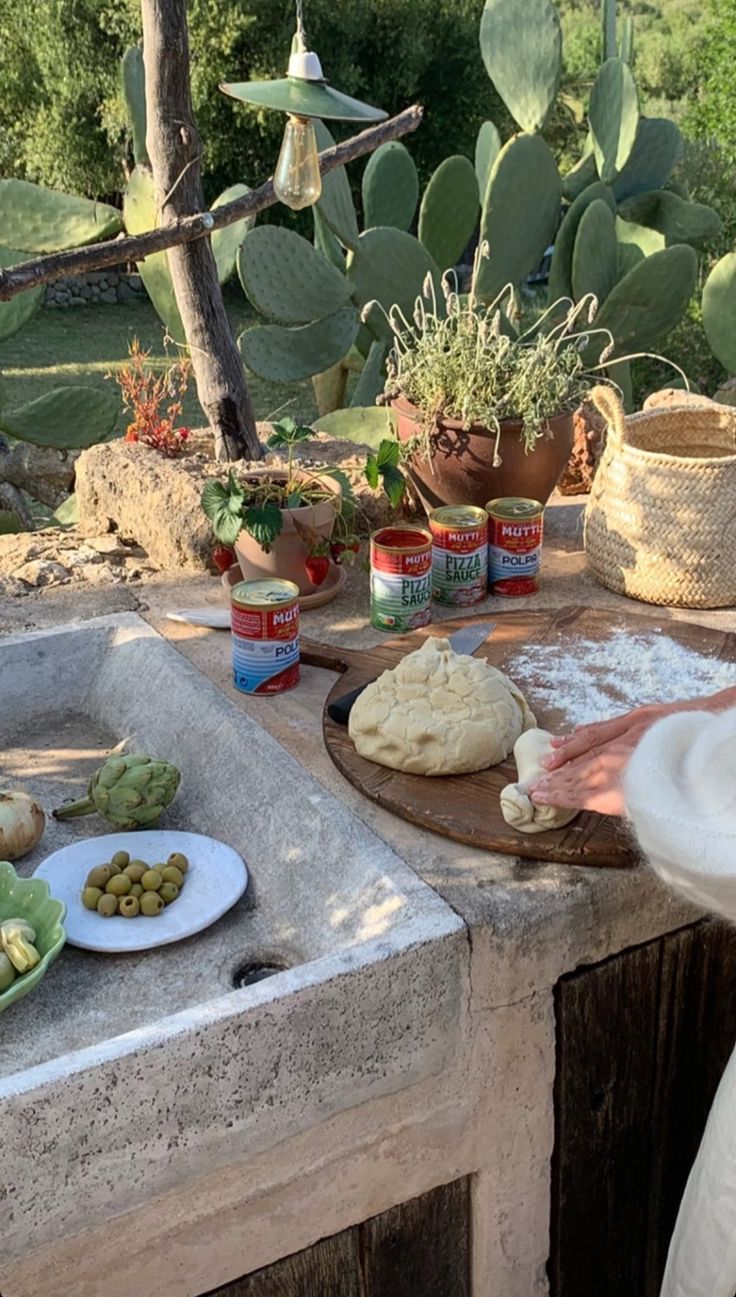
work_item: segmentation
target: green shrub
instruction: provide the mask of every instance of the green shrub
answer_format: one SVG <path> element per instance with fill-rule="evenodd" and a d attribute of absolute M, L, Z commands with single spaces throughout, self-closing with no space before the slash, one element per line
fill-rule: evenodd
<path fill-rule="evenodd" d="M 0 172 L 93 196 L 105 196 L 121 188 L 121 161 L 127 128 L 118 83 L 119 60 L 125 47 L 140 36 L 140 20 L 137 0 L 38 0 L 30 22 L 27 8 L 15 0 L 0 0 Z M 394 112 L 417 100 L 426 106 L 426 123 L 410 144 L 423 180 L 448 153 L 472 151 L 478 126 L 487 117 L 506 122 L 478 52 L 479 0 L 378 0 L 353 0 L 349 6 L 329 0 L 311 0 L 307 7 L 308 34 L 333 85 Z M 189 0 L 193 100 L 203 144 L 208 198 L 234 182 L 259 183 L 272 171 L 284 127 L 279 114 L 247 109 L 224 97 L 217 88 L 220 81 L 284 75 L 294 24 L 294 8 L 290 0 Z M 361 168 L 351 168 L 353 183 L 359 184 Z"/>

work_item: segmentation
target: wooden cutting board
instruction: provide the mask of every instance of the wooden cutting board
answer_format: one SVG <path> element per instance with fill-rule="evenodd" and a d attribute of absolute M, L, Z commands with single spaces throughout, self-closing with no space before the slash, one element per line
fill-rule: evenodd
<path fill-rule="evenodd" d="M 397 772 L 360 758 L 345 728 L 330 720 L 325 709 L 323 724 L 324 738 L 330 756 L 341 773 L 366 796 L 392 812 L 424 828 L 474 846 L 511 855 L 561 863 L 620 868 L 638 864 L 639 856 L 630 832 L 621 821 L 586 812 L 563 830 L 528 836 L 511 829 L 502 818 L 499 801 L 500 789 L 517 778 L 513 758 L 491 769 L 468 775 L 430 778 Z M 632 654 L 641 656 L 642 637 L 651 642 L 664 636 L 698 655 L 736 663 L 736 635 L 681 622 L 662 621 L 640 615 L 570 607 L 553 612 L 494 612 L 438 623 L 367 650 L 332 649 L 303 640 L 302 661 L 344 673 L 330 693 L 327 703 L 397 664 L 403 655 L 419 647 L 425 635 L 445 636 L 475 620 L 497 621 L 497 629 L 477 653 L 502 670 L 519 651 L 547 646 L 550 655 L 569 655 L 571 673 L 586 674 L 585 650 L 575 650 L 576 641 L 592 641 L 595 646 L 621 642 L 621 633 L 637 637 L 632 644 Z M 535 679 L 521 677 L 518 669 L 512 676 L 528 697 L 540 727 L 559 733 L 570 729 L 574 719 L 550 700 L 548 687 L 535 697 Z M 617 692 L 613 658 L 597 683 L 610 701 L 610 716 L 626 710 L 634 703 Z M 683 698 L 713 691 L 699 683 L 696 670 L 683 688 Z M 660 701 L 647 695 L 653 684 L 642 671 L 640 703 Z M 594 654 L 600 677 L 605 651 Z"/>

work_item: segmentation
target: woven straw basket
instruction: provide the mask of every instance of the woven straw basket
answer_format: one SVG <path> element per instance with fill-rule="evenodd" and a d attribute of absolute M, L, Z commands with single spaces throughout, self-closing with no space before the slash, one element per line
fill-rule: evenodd
<path fill-rule="evenodd" d="M 695 608 L 714 608 L 736 604 L 736 409 L 716 404 L 659 406 L 626 418 L 616 392 L 602 385 L 591 392 L 591 398 L 608 423 L 607 443 L 592 486 L 585 518 L 585 548 L 589 564 L 597 580 L 613 591 L 648 603 Z"/>

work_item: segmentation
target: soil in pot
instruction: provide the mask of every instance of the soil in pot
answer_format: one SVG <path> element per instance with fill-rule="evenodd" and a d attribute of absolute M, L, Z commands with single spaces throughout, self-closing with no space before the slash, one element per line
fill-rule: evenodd
<path fill-rule="evenodd" d="M 442 420 L 429 440 L 430 452 L 428 459 L 420 452 L 409 465 L 409 474 L 426 512 L 444 505 L 467 504 L 483 507 L 490 499 L 517 496 L 533 499 L 545 505 L 569 459 L 573 442 L 573 415 L 565 413 L 551 418 L 546 426 L 552 436 L 542 435 L 532 451 L 526 452 L 521 435 L 521 422 L 516 420 L 503 421 L 498 447 L 502 463 L 498 468 L 493 466 L 496 432 L 476 424 L 465 430 L 459 420 Z M 396 414 L 397 436 L 402 443 L 423 435 L 424 413 L 400 396 L 390 403 Z"/>
<path fill-rule="evenodd" d="M 308 546 L 298 533 L 295 522 L 316 532 L 321 539 L 328 541 L 333 533 L 341 496 L 341 486 L 335 479 L 326 476 L 319 481 L 335 496 L 335 505 L 328 500 L 291 509 L 282 509 L 283 523 L 282 530 L 268 552 L 264 551 L 255 539 L 245 530 L 241 530 L 234 548 L 245 581 L 274 577 L 294 582 L 302 595 L 314 593 L 318 588 L 309 579 L 305 566 L 309 551 Z M 265 470 L 249 475 L 254 480 L 266 475 L 276 482 L 286 481 L 286 473 Z"/>

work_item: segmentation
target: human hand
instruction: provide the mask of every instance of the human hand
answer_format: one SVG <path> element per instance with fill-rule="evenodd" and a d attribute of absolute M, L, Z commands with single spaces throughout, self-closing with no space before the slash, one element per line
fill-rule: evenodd
<path fill-rule="evenodd" d="M 542 776 L 529 785 L 528 793 L 534 804 L 591 811 L 613 816 L 623 816 L 625 812 L 622 784 L 624 773 L 640 736 L 637 730 L 610 742 L 602 748 L 596 748 L 573 760 L 568 760 L 563 767 Z"/>

